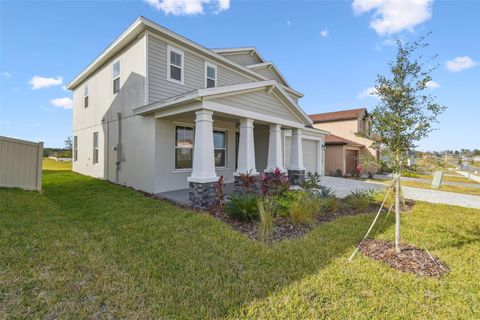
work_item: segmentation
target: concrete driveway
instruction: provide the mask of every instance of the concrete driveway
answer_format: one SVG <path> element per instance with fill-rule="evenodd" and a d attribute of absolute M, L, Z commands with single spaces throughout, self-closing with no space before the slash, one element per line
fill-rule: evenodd
<path fill-rule="evenodd" d="M 402 187 L 404 197 L 407 199 L 422 201 L 433 203 L 445 204 L 480 209 L 480 196 L 449 192 L 427 189 L 408 187 Z M 352 191 L 360 189 L 374 189 L 378 190 L 386 187 L 380 183 L 373 183 L 350 179 L 325 176 L 321 178 L 321 185 L 332 188 L 338 198 L 343 198 L 349 195 Z"/>

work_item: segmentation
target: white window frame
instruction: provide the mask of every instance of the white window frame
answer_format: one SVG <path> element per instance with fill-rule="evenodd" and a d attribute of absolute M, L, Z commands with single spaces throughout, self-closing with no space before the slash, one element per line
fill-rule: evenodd
<path fill-rule="evenodd" d="M 225 154 L 225 162 L 223 166 L 215 166 L 215 168 L 225 168 L 227 167 L 228 159 L 228 133 L 226 129 L 219 129 L 213 128 L 213 133 L 218 132 L 220 132 L 224 134 L 224 141 L 225 143 L 223 148 L 216 148 L 214 144 L 214 152 L 215 154 L 215 150 L 224 150 Z"/>
<path fill-rule="evenodd" d="M 193 167 L 193 157 L 195 138 L 195 126 L 187 124 L 183 124 L 177 123 L 179 124 L 174 124 L 174 132 L 175 136 L 174 145 L 174 170 L 177 171 L 192 171 Z M 189 168 L 177 168 L 176 155 L 176 149 L 192 149 L 192 166 Z M 178 127 L 184 128 L 188 128 L 192 129 L 192 147 L 181 147 L 177 146 L 177 128 L 180 128 Z"/>
<path fill-rule="evenodd" d="M 207 83 L 208 79 L 210 79 L 214 81 L 215 83 L 214 87 L 217 87 L 217 82 L 218 74 L 217 65 L 214 64 L 209 62 L 205 61 L 204 74 L 204 84 L 205 88 L 208 88 Z M 208 72 L 207 72 L 209 67 L 214 69 L 215 71 L 215 77 L 213 78 L 209 78 L 208 76 Z"/>
<path fill-rule="evenodd" d="M 93 132 L 93 152 L 92 161 L 94 165 L 99 163 L 99 144 L 100 140 L 99 136 L 99 132 Z M 97 138 L 95 141 L 95 137 Z M 96 147 L 95 145 L 96 142 Z"/>
<path fill-rule="evenodd" d="M 89 89 L 88 84 L 87 82 L 84 86 L 84 98 L 83 100 L 84 108 L 88 108 L 89 106 L 89 91 L 88 93 Z"/>
<path fill-rule="evenodd" d="M 167 48 L 167 80 L 178 84 L 184 84 L 184 72 L 185 66 L 184 51 L 183 51 L 172 46 L 168 45 Z M 181 74 L 181 81 L 171 78 L 171 56 L 170 58 L 171 52 L 173 52 L 180 55 L 181 57 L 181 67 L 173 65 L 176 66 L 174 67 L 180 68 Z"/>
<path fill-rule="evenodd" d="M 113 95 L 115 95 L 120 92 L 121 86 L 120 82 L 121 68 L 121 64 L 119 60 L 112 64 L 112 91 Z M 114 66 L 118 63 L 119 67 L 119 71 L 118 76 L 114 77 L 113 74 L 114 70 Z M 119 79 L 119 87 L 117 92 L 114 92 L 114 87 L 115 89 L 114 83 L 116 79 Z"/>
<path fill-rule="evenodd" d="M 76 162 L 78 161 L 78 136 L 74 136 L 73 143 L 73 161 Z"/>

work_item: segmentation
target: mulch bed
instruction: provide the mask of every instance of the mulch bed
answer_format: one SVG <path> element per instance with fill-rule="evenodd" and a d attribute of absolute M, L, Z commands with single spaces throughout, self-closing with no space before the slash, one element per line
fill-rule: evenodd
<path fill-rule="evenodd" d="M 395 247 L 393 242 L 388 241 L 367 239 L 361 245 L 359 249 L 364 255 L 373 259 L 381 261 L 400 271 L 412 273 L 422 277 L 428 276 L 438 278 L 444 274 L 449 273 L 451 269 L 437 258 L 430 255 L 427 251 L 408 245 L 401 245 L 402 252 L 398 254 L 395 251 Z"/>
<path fill-rule="evenodd" d="M 288 239 L 292 239 L 302 237 L 318 225 L 330 222 L 342 216 L 356 215 L 366 213 L 377 212 L 380 206 L 375 204 L 364 210 L 353 209 L 340 206 L 335 212 L 316 215 L 314 221 L 309 224 L 295 225 L 286 217 L 277 217 L 274 222 L 272 235 L 268 242 L 276 242 Z M 258 221 L 241 221 L 233 219 L 224 212 L 218 211 L 220 212 L 209 212 L 211 215 L 229 225 L 235 230 L 244 234 L 254 240 L 259 240 L 258 233 Z"/>

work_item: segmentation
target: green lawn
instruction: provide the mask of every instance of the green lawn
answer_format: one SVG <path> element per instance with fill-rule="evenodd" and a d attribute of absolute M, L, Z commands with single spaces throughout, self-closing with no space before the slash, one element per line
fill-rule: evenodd
<path fill-rule="evenodd" d="M 201 318 L 300 319 L 304 318 L 453 319 L 480 319 L 480 211 L 449 206 L 418 203 L 412 211 L 403 214 L 403 236 L 408 243 L 427 248 L 451 267 L 451 273 L 438 280 L 401 273 L 381 263 L 359 256 L 350 264 L 347 259 L 373 219 L 373 215 L 348 216 L 317 227 L 303 238 L 267 245 L 251 240 L 210 216 L 181 209 L 161 201 L 149 199 L 130 189 L 64 171 L 45 171 L 42 193 L 0 189 L 0 318 L 153 318 Z M 392 239 L 394 221 L 390 218 L 375 228 L 374 237 Z"/>
<path fill-rule="evenodd" d="M 70 161 L 57 161 L 53 159 L 45 157 L 43 159 L 42 166 L 44 170 L 67 170 L 67 171 L 72 169 L 72 162 Z"/>
<path fill-rule="evenodd" d="M 445 181 L 453 182 L 457 182 L 473 184 L 477 184 L 479 183 L 473 180 L 469 180 L 468 178 L 457 174 L 456 176 L 452 176 L 452 173 L 448 172 L 446 173 L 445 173 L 442 180 Z M 423 175 L 419 174 L 417 178 L 433 180 L 433 176 L 431 175 Z"/>

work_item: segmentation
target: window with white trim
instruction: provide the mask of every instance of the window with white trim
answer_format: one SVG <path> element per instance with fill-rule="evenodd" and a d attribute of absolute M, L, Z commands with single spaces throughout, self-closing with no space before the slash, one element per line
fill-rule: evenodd
<path fill-rule="evenodd" d="M 215 130 L 213 131 L 214 147 L 214 153 L 215 167 L 225 167 L 226 165 L 226 132 L 224 131 Z"/>
<path fill-rule="evenodd" d="M 89 97 L 88 88 L 88 84 L 85 84 L 84 89 L 84 108 L 88 108 L 89 104 Z"/>
<path fill-rule="evenodd" d="M 213 64 L 206 62 L 205 63 L 205 87 L 208 88 L 216 87 L 217 83 L 217 66 Z"/>
<path fill-rule="evenodd" d="M 175 169 L 191 169 L 193 162 L 193 149 L 194 135 L 194 131 L 193 127 L 183 126 L 175 126 Z"/>
<path fill-rule="evenodd" d="M 98 132 L 94 132 L 93 135 L 93 164 L 98 164 L 99 156 L 99 136 Z"/>
<path fill-rule="evenodd" d="M 78 137 L 76 136 L 74 136 L 73 145 L 73 160 L 75 163 L 78 159 Z"/>
<path fill-rule="evenodd" d="M 168 67 L 167 72 L 167 80 L 178 83 L 183 84 L 184 82 L 184 52 L 171 46 L 167 46 L 167 62 Z"/>
<path fill-rule="evenodd" d="M 117 62 L 113 64 L 113 94 L 115 94 L 119 92 L 120 90 L 120 61 L 117 61 Z"/>

